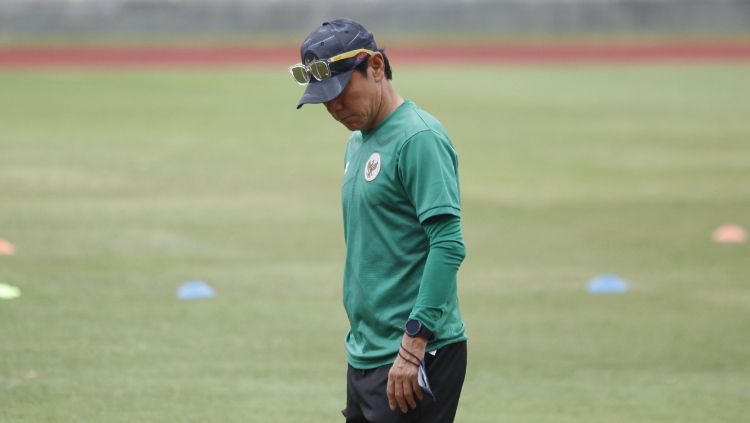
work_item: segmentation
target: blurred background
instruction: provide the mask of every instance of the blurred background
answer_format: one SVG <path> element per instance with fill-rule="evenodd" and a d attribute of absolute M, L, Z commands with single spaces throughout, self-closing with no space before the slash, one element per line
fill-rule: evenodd
<path fill-rule="evenodd" d="M 373 31 L 384 35 L 392 31 L 404 37 L 420 33 L 454 35 L 495 33 L 523 36 L 545 34 L 558 36 L 562 33 L 631 34 L 646 32 L 661 34 L 668 31 L 686 35 L 721 33 L 730 34 L 746 32 L 750 23 L 750 4 L 745 0 L 531 0 L 493 0 L 425 1 L 372 0 L 360 2 L 313 0 L 5 0 L 0 5 L 0 35 L 7 39 L 29 36 L 93 36 L 106 38 L 116 36 L 234 35 L 244 38 L 260 33 L 275 34 L 293 38 L 306 35 L 313 28 L 333 16 L 355 16 L 369 24 Z"/>
<path fill-rule="evenodd" d="M 463 222 L 468 254 L 459 274 L 459 294 L 469 337 L 469 369 L 456 422 L 741 422 L 750 419 L 750 250 L 747 243 L 750 207 L 750 0 L 300 1 L 0 0 L 0 422 L 343 422 L 346 365 L 343 342 L 348 326 L 341 299 L 343 244 L 340 198 L 343 149 L 349 133 L 318 106 L 295 107 L 302 92 L 286 69 L 299 60 L 298 43 L 321 22 L 334 17 L 353 17 L 371 30 L 392 59 L 395 89 L 441 120 L 459 152 Z"/>

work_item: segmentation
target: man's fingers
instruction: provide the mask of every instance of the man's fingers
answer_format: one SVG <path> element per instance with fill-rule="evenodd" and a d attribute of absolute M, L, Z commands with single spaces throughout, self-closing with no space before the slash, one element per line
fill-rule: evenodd
<path fill-rule="evenodd" d="M 396 411 L 395 385 L 394 380 L 389 372 L 387 386 L 387 395 L 389 407 L 392 411 Z"/>
<path fill-rule="evenodd" d="M 394 381 L 395 389 L 395 397 L 398 404 L 399 409 L 404 413 L 408 412 L 408 406 L 404 397 L 404 389 L 403 391 L 404 386 L 403 382 L 398 381 Z"/>
<path fill-rule="evenodd" d="M 413 392 L 412 385 L 412 381 L 408 379 L 403 381 L 404 391 L 404 396 L 406 401 L 411 409 L 416 408 L 417 404 L 414 397 Z"/>
<path fill-rule="evenodd" d="M 418 407 L 417 399 L 423 400 L 423 393 L 418 384 L 417 372 L 411 367 L 407 367 L 397 358 L 396 362 L 388 373 L 387 390 L 387 395 L 389 407 L 393 412 L 398 408 L 403 413 L 408 413 L 410 409 L 414 409 Z"/>
<path fill-rule="evenodd" d="M 421 387 L 420 387 L 417 379 L 413 379 L 412 382 L 412 387 L 413 391 L 418 399 L 421 401 L 423 400 L 423 393 Z"/>

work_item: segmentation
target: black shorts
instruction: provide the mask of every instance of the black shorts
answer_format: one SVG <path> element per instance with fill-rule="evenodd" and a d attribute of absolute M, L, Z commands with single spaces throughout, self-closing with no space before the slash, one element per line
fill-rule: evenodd
<path fill-rule="evenodd" d="M 429 353 L 425 355 L 425 365 L 430 386 L 435 396 L 434 400 L 425 395 L 422 401 L 417 400 L 417 407 L 405 414 L 398 409 L 391 411 L 389 407 L 386 393 L 388 376 L 391 364 L 368 370 L 359 370 L 349 366 L 347 376 L 347 406 L 342 412 L 346 418 L 346 423 L 444 423 L 453 422 L 456 412 L 466 372 L 467 358 L 467 350 L 466 341 L 448 345 L 438 350 L 434 356 Z"/>

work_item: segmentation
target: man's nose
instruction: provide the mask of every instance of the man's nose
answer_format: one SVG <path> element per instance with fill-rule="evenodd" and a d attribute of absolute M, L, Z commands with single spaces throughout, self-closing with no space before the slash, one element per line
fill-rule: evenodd
<path fill-rule="evenodd" d="M 338 98 L 336 98 L 324 103 L 324 104 L 329 113 L 331 113 L 341 108 L 341 102 L 336 99 Z"/>

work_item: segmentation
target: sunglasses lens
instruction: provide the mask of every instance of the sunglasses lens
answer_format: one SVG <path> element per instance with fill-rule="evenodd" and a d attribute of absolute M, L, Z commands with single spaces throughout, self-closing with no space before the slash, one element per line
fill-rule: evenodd
<path fill-rule="evenodd" d="M 310 71 L 315 78 L 319 81 L 329 78 L 331 75 L 330 70 L 327 63 L 320 61 L 313 62 L 309 65 Z"/>
<path fill-rule="evenodd" d="M 305 84 L 309 82 L 309 77 L 305 67 L 300 65 L 301 66 L 295 66 L 291 68 L 292 75 L 296 81 L 301 84 Z"/>

